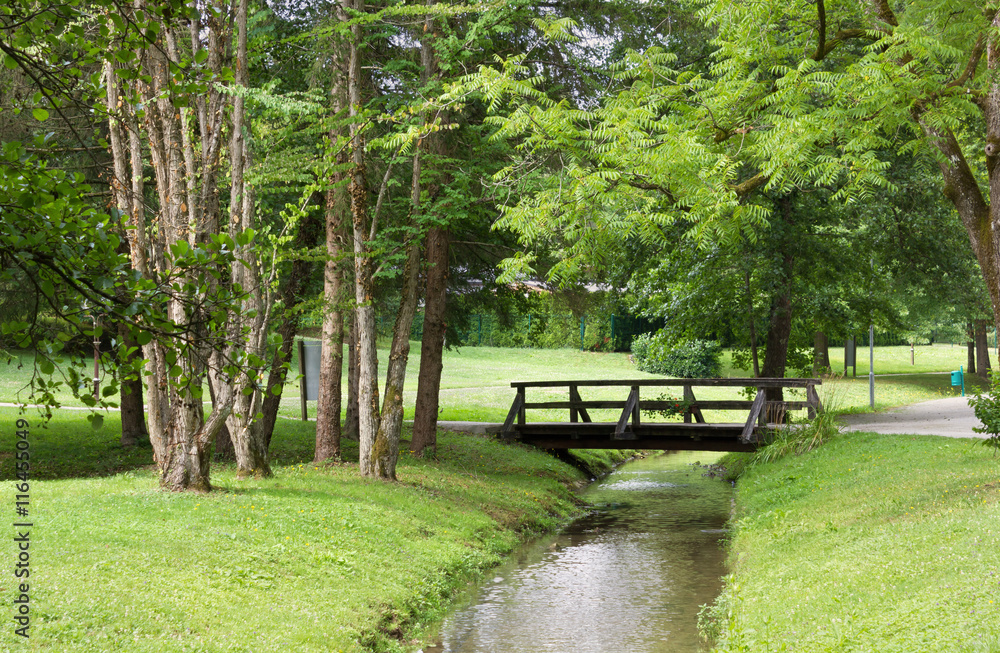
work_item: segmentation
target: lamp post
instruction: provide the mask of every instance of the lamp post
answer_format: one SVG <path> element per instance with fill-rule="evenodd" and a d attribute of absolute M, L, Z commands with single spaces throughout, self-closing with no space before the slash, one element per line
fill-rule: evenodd
<path fill-rule="evenodd" d="M 874 409 L 875 405 L 874 378 L 874 346 L 873 342 L 874 334 L 874 327 L 871 323 L 869 331 L 870 358 L 869 375 L 870 397 L 870 407 Z"/>

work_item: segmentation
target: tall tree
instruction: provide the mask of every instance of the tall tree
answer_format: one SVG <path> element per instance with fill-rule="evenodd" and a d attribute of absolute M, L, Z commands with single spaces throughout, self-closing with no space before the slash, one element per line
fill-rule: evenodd
<path fill-rule="evenodd" d="M 126 20 L 153 15 L 156 20 L 125 58 L 135 63 L 128 69 L 112 58 L 106 62 L 107 109 L 111 122 L 111 144 L 122 191 L 118 208 L 132 220 L 131 261 L 137 275 L 155 284 L 167 279 L 174 291 L 163 305 L 175 335 L 158 338 L 146 330 L 138 334 L 147 363 L 150 437 L 164 488 L 210 490 L 208 447 L 224 423 L 232 436 L 239 476 L 270 475 L 265 435 L 256 417 L 263 402 L 259 379 L 267 346 L 267 326 L 274 297 L 253 244 L 255 219 L 253 191 L 245 174 L 251 160 L 244 98 L 247 86 L 247 1 L 237 0 L 232 4 L 207 6 L 204 16 L 192 7 L 176 8 L 140 1 Z M 135 186 L 141 178 L 146 151 L 153 166 L 157 202 L 151 207 L 144 206 L 145 195 Z M 228 153 L 230 191 L 228 220 L 223 221 L 219 187 L 223 149 Z M 205 419 L 201 407 L 201 383 L 206 371 L 215 394 L 212 412 Z M 216 257 L 215 269 L 195 266 L 195 262 Z M 125 194 L 125 179 L 132 179 L 131 195 Z M 111 31 L 121 28 L 112 20 Z"/>
<path fill-rule="evenodd" d="M 326 259 L 324 266 L 324 314 L 321 338 L 322 343 L 318 401 L 315 458 L 316 462 L 340 459 L 343 355 L 345 287 L 344 262 L 349 252 L 346 231 L 351 208 L 344 168 L 346 162 L 340 146 L 344 141 L 342 125 L 336 124 L 330 129 L 329 140 L 334 150 L 335 164 L 329 174 L 325 206 Z M 329 39 L 330 113 L 334 120 L 348 108 L 348 83 L 349 41 L 336 30 Z"/>

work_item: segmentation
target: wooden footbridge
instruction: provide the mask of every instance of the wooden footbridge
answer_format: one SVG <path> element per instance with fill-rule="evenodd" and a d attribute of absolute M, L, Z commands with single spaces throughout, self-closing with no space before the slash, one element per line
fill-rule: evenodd
<path fill-rule="evenodd" d="M 504 439 L 527 443 L 546 449 L 567 449 L 590 448 L 731 451 L 752 451 L 763 442 L 767 431 L 782 426 L 787 411 L 807 409 L 810 419 L 822 409 L 816 389 L 821 379 L 734 378 L 728 379 L 702 379 L 599 380 L 512 382 L 516 395 L 500 434 Z M 755 388 L 755 399 L 697 400 L 694 391 L 698 387 Z M 569 422 L 528 422 L 527 411 L 538 409 L 569 409 Z M 702 413 L 707 410 L 748 410 L 747 420 L 737 423 L 707 422 Z M 580 388 L 622 388 L 621 400 L 583 400 Z M 565 400 L 528 402 L 527 395 L 528 388 L 545 390 L 564 388 L 568 391 Z M 786 389 L 805 389 L 805 401 L 768 401 L 767 390 Z M 682 422 L 662 422 L 642 421 L 642 411 L 664 411 L 683 418 Z M 592 422 L 588 410 L 616 409 L 621 411 L 617 422 Z M 661 398 L 666 388 L 683 388 L 683 398 L 672 400 Z M 640 397 L 642 391 L 649 395 L 657 390 L 660 397 Z"/>

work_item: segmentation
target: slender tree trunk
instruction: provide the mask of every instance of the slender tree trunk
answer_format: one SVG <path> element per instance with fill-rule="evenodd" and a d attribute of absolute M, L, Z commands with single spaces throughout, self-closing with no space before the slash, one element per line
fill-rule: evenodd
<path fill-rule="evenodd" d="M 769 327 L 766 338 L 766 349 L 761 374 L 762 378 L 783 378 L 786 371 L 788 346 L 791 332 L 792 316 L 791 294 L 786 287 L 780 295 L 773 300 Z M 780 388 L 776 388 L 776 392 L 769 394 L 769 401 L 783 401 L 783 394 Z"/>
<path fill-rule="evenodd" d="M 408 247 L 408 255 L 404 270 L 403 293 L 393 332 L 393 339 L 387 364 L 387 376 L 379 429 L 371 454 L 374 475 L 388 479 L 396 479 L 395 469 L 398 459 L 403 413 L 403 397 L 406 369 L 410 347 L 409 338 L 418 299 L 418 287 L 421 253 L 419 238 L 415 237 Z"/>
<path fill-rule="evenodd" d="M 347 331 L 348 367 L 348 373 L 347 404 L 342 435 L 345 438 L 358 441 L 360 429 L 359 424 L 359 369 L 358 356 L 359 344 L 357 328 L 357 322 L 352 313 L 347 316 L 350 320 L 350 327 Z"/>
<path fill-rule="evenodd" d="M 247 292 L 238 311 L 231 317 L 231 355 L 241 363 L 241 370 L 236 373 L 233 409 L 227 422 L 233 441 L 237 465 L 237 478 L 262 478 L 271 476 L 267 439 L 258 417 L 263 399 L 262 393 L 254 378 L 261 373 L 258 362 L 266 358 L 268 324 L 273 301 L 273 293 L 269 281 L 262 278 L 256 243 L 248 243 L 237 247 L 236 254 L 239 260 L 232 268 L 232 281 Z M 231 180 L 229 232 L 234 241 L 254 225 L 254 193 L 244 174 L 251 164 L 251 155 L 245 135 L 249 127 L 245 120 L 244 97 L 237 92 L 232 99 L 232 117 L 231 142 L 229 147 Z M 247 58 L 248 46 L 247 24 L 249 0 L 237 0 L 235 15 L 236 61 L 234 68 L 235 85 L 245 88 L 248 84 Z"/>
<path fill-rule="evenodd" d="M 262 429 L 268 449 L 273 435 L 287 374 L 286 364 L 291 360 L 300 324 L 299 316 L 293 309 L 299 301 L 299 296 L 312 268 L 312 262 L 296 258 L 292 263 L 290 274 L 283 281 L 280 292 L 283 309 L 280 322 L 276 331 L 281 337 L 281 344 L 275 351 L 265 386 L 266 390 L 262 405 Z M 313 248 L 316 239 L 305 223 L 300 225 L 298 244 L 303 249 Z"/>
<path fill-rule="evenodd" d="M 120 443 L 125 447 L 131 447 L 144 442 L 148 442 L 149 434 L 146 426 L 143 399 L 143 384 L 141 378 L 137 378 L 122 380 L 121 385 L 120 409 L 121 413 L 122 431 Z M 128 327 L 121 327 L 118 332 L 125 349 L 137 348 L 129 357 L 129 361 L 133 363 L 142 359 L 138 346 Z"/>
<path fill-rule="evenodd" d="M 445 226 L 436 224 L 429 229 L 426 241 L 427 268 L 425 290 L 424 323 L 411 449 L 416 455 L 423 455 L 425 450 L 435 453 L 440 384 L 446 328 L 445 318 L 447 281 L 449 269 L 449 232 Z M 439 76 L 435 44 L 437 36 L 432 16 L 429 12 L 425 17 L 421 38 L 421 80 L 424 87 Z M 442 133 L 431 132 L 426 138 L 427 149 L 440 157 L 436 164 L 441 165 L 440 158 L 445 154 L 446 147 Z M 427 7 L 433 7 L 438 0 L 424 0 Z M 414 192 L 414 205 L 419 199 L 419 195 Z M 427 197 L 433 197 L 438 194 L 432 190 Z"/>
<path fill-rule="evenodd" d="M 350 130 L 351 171 L 348 188 L 352 215 L 355 263 L 355 316 L 358 332 L 359 389 L 358 396 L 359 418 L 359 466 L 362 476 L 376 476 L 385 471 L 384 467 L 377 465 L 374 456 L 385 452 L 374 450 L 380 423 L 378 381 L 378 365 L 376 348 L 377 328 L 374 304 L 373 264 L 369 247 L 369 224 L 367 207 L 368 197 L 365 175 L 365 147 L 361 125 L 357 122 L 362 110 L 361 99 L 361 77 L 360 52 L 362 41 L 362 26 L 358 21 L 351 24 L 350 53 L 348 68 L 348 95 L 351 121 Z M 364 11 L 364 0 L 342 0 L 341 21 L 346 23 L 351 13 L 357 14 Z"/>
<path fill-rule="evenodd" d="M 341 455 L 341 422 L 344 322 L 341 306 L 344 300 L 342 260 L 347 250 L 343 231 L 346 215 L 349 209 L 344 187 L 340 179 L 331 179 L 331 188 L 327 191 L 326 214 L 326 232 L 327 260 L 324 266 L 324 297 L 326 305 L 322 331 L 322 344 L 316 426 L 315 461 L 339 460 Z"/>
<path fill-rule="evenodd" d="M 215 436 L 214 441 L 214 456 L 217 461 L 233 462 L 236 458 L 235 450 L 232 437 L 225 422 L 224 422 Z M 213 408 L 218 404 L 217 395 L 215 388 L 216 383 L 210 375 L 208 383 L 211 401 Z"/>
<path fill-rule="evenodd" d="M 769 326 L 766 338 L 766 350 L 760 375 L 764 378 L 784 378 L 787 364 L 787 356 L 792 324 L 792 296 L 791 287 L 794 271 L 794 258 L 786 251 L 782 256 L 781 279 L 777 287 L 777 294 L 772 300 Z M 778 201 L 784 221 L 790 226 L 793 221 L 793 198 L 785 196 Z M 767 401 L 784 401 L 782 387 L 766 390 Z M 768 421 L 783 421 L 783 416 L 773 414 L 768 417 Z"/>
<path fill-rule="evenodd" d="M 988 320 L 975 320 L 975 332 L 976 366 L 977 374 L 984 379 L 988 378 L 991 367 L 989 356 L 989 348 L 987 338 L 987 330 Z"/>
<path fill-rule="evenodd" d="M 420 455 L 428 448 L 433 455 L 436 442 L 439 397 L 446 329 L 445 317 L 447 284 L 449 260 L 449 235 L 446 229 L 435 227 L 428 232 L 426 257 L 429 266 L 426 275 L 426 283 L 423 334 L 411 450 Z"/>
<path fill-rule="evenodd" d="M 970 321 L 966 325 L 968 341 L 967 342 L 967 364 L 965 372 L 969 374 L 977 374 L 976 362 L 975 341 L 974 335 L 975 333 L 974 323 Z"/>
<path fill-rule="evenodd" d="M 814 353 L 813 374 L 815 375 L 831 369 L 829 354 L 829 346 L 828 339 L 825 333 L 817 331 L 814 336 Z"/>
<path fill-rule="evenodd" d="M 344 258 L 348 254 L 345 230 L 352 207 L 348 196 L 344 174 L 338 171 L 331 174 L 325 200 L 325 219 L 326 259 L 324 266 L 324 316 L 321 339 L 321 356 L 316 426 L 316 439 L 314 461 L 340 460 L 342 430 L 341 426 L 344 319 L 342 306 L 344 302 Z M 338 36 L 333 36 L 330 44 L 331 98 L 330 115 L 337 116 L 349 105 L 349 94 L 347 81 L 349 57 L 342 56 L 346 43 Z M 341 140 L 342 130 L 335 126 L 330 132 L 330 141 L 335 148 Z M 335 162 L 340 169 L 345 162 L 344 157 L 338 155 Z"/>

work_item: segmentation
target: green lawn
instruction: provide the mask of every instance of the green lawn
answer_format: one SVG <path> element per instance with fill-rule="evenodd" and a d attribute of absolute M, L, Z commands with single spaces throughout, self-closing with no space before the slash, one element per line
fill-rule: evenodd
<path fill-rule="evenodd" d="M 1000 461 L 987 449 L 964 440 L 926 436 L 907 436 L 854 433 L 840 436 L 815 451 L 751 469 L 738 483 L 730 552 L 731 575 L 713 613 L 717 620 L 707 629 L 720 635 L 716 652 L 753 651 L 924 653 L 994 653 L 1000 650 Z"/>
<path fill-rule="evenodd" d="M 466 347 L 445 352 L 439 419 L 449 420 L 502 422 L 515 395 L 509 383 L 528 380 L 616 379 L 661 378 L 636 370 L 627 354 L 583 352 L 573 349 L 533 349 Z M 916 347 L 917 367 L 909 364 L 909 347 L 883 347 L 876 350 L 876 373 L 902 376 L 878 376 L 876 383 L 876 409 L 891 407 L 957 394 L 958 390 L 951 388 L 948 372 L 965 363 L 965 348 L 947 345 Z M 835 376 L 825 381 L 821 393 L 823 403 L 847 411 L 868 411 L 867 351 L 863 357 L 859 348 L 858 378 Z M 30 356 L 22 354 L 13 364 L 0 365 L 0 401 L 24 401 L 27 397 L 23 390 L 33 371 Z M 411 419 L 416 391 L 420 344 L 413 341 L 404 393 L 407 419 Z M 297 419 L 301 416 L 299 385 L 295 380 L 285 388 L 280 414 L 287 419 Z M 625 399 L 624 389 L 587 389 L 581 393 L 585 399 Z M 700 399 L 739 398 L 738 391 L 730 389 L 702 389 L 695 394 Z M 532 390 L 528 400 L 566 400 L 565 390 Z M 749 371 L 732 368 L 727 351 L 723 359 L 723 376 L 750 376 Z M 537 411 L 530 417 L 540 420 L 566 419 L 566 411 Z M 82 407 L 64 387 L 56 395 L 64 405 Z M 842 370 L 843 349 L 830 348 L 834 370 Z M 721 421 L 738 421 L 742 419 L 738 413 L 720 413 L 708 417 Z M 594 419 L 618 419 L 612 411 L 594 413 Z M 967 376 L 967 390 L 971 391 L 977 384 L 975 377 Z M 292 378 L 298 378 L 298 362 L 296 358 L 292 364 Z M 309 402 L 310 417 L 315 417 L 315 402 Z M 660 392 L 650 391 L 642 398 L 655 398 Z M 380 362 L 386 359 L 386 351 L 380 351 Z"/>

